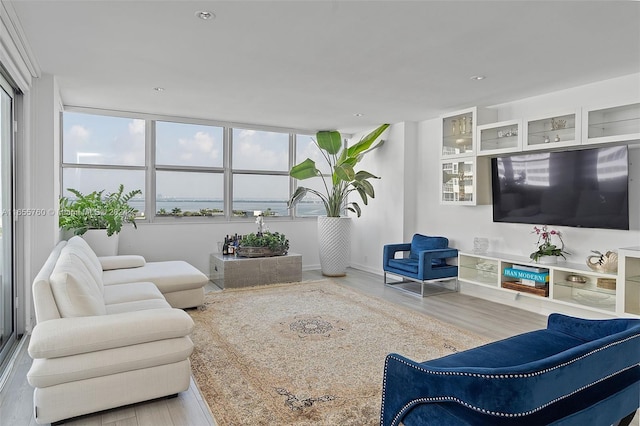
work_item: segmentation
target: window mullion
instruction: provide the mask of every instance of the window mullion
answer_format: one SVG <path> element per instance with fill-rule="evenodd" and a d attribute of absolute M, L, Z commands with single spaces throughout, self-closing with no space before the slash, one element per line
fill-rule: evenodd
<path fill-rule="evenodd" d="M 156 210 L 156 183 L 155 179 L 156 173 L 156 128 L 154 120 L 145 120 L 145 148 L 146 162 L 145 185 L 146 189 L 145 202 L 145 207 L 147 219 L 152 222 L 155 218 Z"/>

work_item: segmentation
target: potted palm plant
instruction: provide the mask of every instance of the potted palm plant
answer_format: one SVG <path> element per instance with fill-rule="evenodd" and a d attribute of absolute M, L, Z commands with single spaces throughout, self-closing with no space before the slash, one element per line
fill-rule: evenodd
<path fill-rule="evenodd" d="M 350 193 L 357 192 L 364 205 L 368 205 L 368 199 L 376 196 L 370 180 L 380 178 L 364 170 L 356 171 L 355 167 L 361 161 L 365 154 L 381 146 L 385 141 L 378 139 L 389 126 L 389 124 L 383 124 L 365 136 L 357 143 L 349 147 L 343 146 L 342 137 L 338 131 L 317 131 L 315 142 L 332 172 L 330 176 L 324 176 L 316 166 L 314 161 L 308 158 L 290 169 L 290 176 L 300 180 L 320 177 L 324 187 L 324 191 L 301 186 L 297 188 L 288 202 L 288 207 L 292 208 L 309 193 L 316 195 L 322 201 L 327 215 L 318 217 L 318 235 L 320 247 L 320 258 L 322 273 L 328 276 L 341 276 L 345 275 L 350 249 L 350 218 L 342 216 L 345 209 L 354 213 L 360 218 L 361 208 L 357 202 L 347 200 Z"/>
<path fill-rule="evenodd" d="M 95 191 L 88 194 L 84 194 L 74 188 L 68 188 L 75 198 L 61 197 L 59 201 L 59 225 L 61 229 L 71 231 L 76 235 L 82 235 L 98 256 L 117 255 L 118 241 L 118 235 L 125 223 L 130 223 L 137 229 L 135 220 L 137 211 L 127 203 L 134 197 L 142 193 L 142 190 L 134 190 L 127 193 L 124 192 L 124 185 L 120 184 L 117 192 L 105 194 L 105 190 Z"/>

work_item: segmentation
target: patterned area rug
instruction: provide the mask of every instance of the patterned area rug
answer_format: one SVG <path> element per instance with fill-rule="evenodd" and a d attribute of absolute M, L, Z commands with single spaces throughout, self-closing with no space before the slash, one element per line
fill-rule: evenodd
<path fill-rule="evenodd" d="M 192 337 L 196 348 L 191 358 L 193 375 L 219 426 L 256 425 L 379 425 L 379 416 L 384 360 L 388 353 L 395 352 L 417 360 L 427 360 L 486 343 L 486 339 L 429 317 L 381 300 L 367 296 L 328 280 L 208 293 L 204 307 L 190 312 L 196 324 Z"/>

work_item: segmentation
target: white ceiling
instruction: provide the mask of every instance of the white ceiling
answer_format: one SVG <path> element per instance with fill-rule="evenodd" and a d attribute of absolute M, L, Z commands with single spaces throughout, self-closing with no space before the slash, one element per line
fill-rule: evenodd
<path fill-rule="evenodd" d="M 1 0 L 7 8 L 13 9 L 40 71 L 57 76 L 64 104 L 309 130 L 334 129 L 351 132 L 386 122 L 417 121 L 433 118 L 445 112 L 476 105 L 493 105 L 597 81 L 640 72 L 640 2 L 632 1 L 496 1 L 205 1 L 65 1 Z M 194 16 L 199 9 L 215 12 L 215 20 L 202 21 Z M 482 82 L 469 80 L 474 74 L 487 76 Z M 160 93 L 154 87 L 166 88 Z"/>

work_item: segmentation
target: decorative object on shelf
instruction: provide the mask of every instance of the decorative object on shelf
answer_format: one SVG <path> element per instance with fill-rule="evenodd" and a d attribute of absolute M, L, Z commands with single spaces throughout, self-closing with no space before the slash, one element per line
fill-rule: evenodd
<path fill-rule="evenodd" d="M 551 124 L 552 130 L 556 130 L 565 129 L 567 121 L 563 119 L 558 119 L 552 118 L 551 120 Z"/>
<path fill-rule="evenodd" d="M 512 128 L 510 129 L 502 130 L 498 130 L 497 133 L 498 138 L 509 137 L 518 135 L 518 131 L 517 128 Z"/>
<path fill-rule="evenodd" d="M 616 288 L 616 279 L 614 278 L 598 278 L 597 281 L 597 287 L 600 288 L 610 290 L 615 290 Z"/>
<path fill-rule="evenodd" d="M 550 140 L 549 136 L 546 136 L 545 134 L 543 141 L 545 143 L 549 143 L 550 141 Z"/>
<path fill-rule="evenodd" d="M 258 234 L 262 234 L 264 231 L 268 231 L 266 225 L 264 221 L 264 215 L 262 211 L 254 211 L 254 216 L 256 217 L 256 221 L 255 222 L 257 225 L 258 231 L 257 229 Z"/>
<path fill-rule="evenodd" d="M 286 255 L 289 248 L 289 242 L 285 235 L 277 232 L 273 233 L 267 231 L 262 233 L 256 234 L 251 233 L 242 237 L 239 247 L 236 250 L 236 255 L 240 257 L 265 257 Z"/>
<path fill-rule="evenodd" d="M 617 273 L 618 265 L 618 257 L 617 253 L 612 251 L 608 251 L 604 254 L 598 251 L 592 250 L 595 255 L 588 256 L 586 260 L 586 265 L 591 269 L 597 272 L 608 273 Z"/>
<path fill-rule="evenodd" d="M 565 245 L 560 231 L 549 229 L 547 225 L 543 225 L 541 228 L 534 226 L 532 233 L 538 234 L 538 239 L 536 243 L 537 249 L 535 252 L 531 253 L 529 257 L 534 261 L 540 263 L 548 264 L 557 262 L 557 257 L 562 257 L 566 259 L 565 254 L 571 254 L 564 250 Z M 559 239 L 561 246 L 559 247 L 552 243 L 552 237 L 555 236 Z"/>
<path fill-rule="evenodd" d="M 566 281 L 573 283 L 576 283 L 583 284 L 587 282 L 587 278 L 581 275 L 571 274 L 566 277 Z"/>
<path fill-rule="evenodd" d="M 556 135 L 554 139 L 555 142 L 560 142 L 561 139 L 560 139 L 559 135 Z"/>
<path fill-rule="evenodd" d="M 288 208 L 292 208 L 310 192 L 322 201 L 326 211 L 326 221 L 319 217 L 318 222 L 321 267 L 323 274 L 331 276 L 342 276 L 346 274 L 350 250 L 350 218 L 340 218 L 345 209 L 355 213 L 360 217 L 361 209 L 358 203 L 348 200 L 349 194 L 356 191 L 366 206 L 369 198 L 373 199 L 375 195 L 373 186 L 369 180 L 380 178 L 364 170 L 355 171 L 355 167 L 367 153 L 381 146 L 384 140 L 375 143 L 391 124 L 383 124 L 365 136 L 361 140 L 349 147 L 344 146 L 339 131 L 320 131 L 316 133 L 316 144 L 327 162 L 332 173 L 330 177 L 325 177 L 310 157 L 290 169 L 290 177 L 300 180 L 316 178 L 321 178 L 325 191 L 299 186 L 287 203 Z M 326 264 L 335 259 L 341 259 L 340 265 L 335 267 Z M 335 229 L 338 222 L 343 224 L 339 229 Z M 330 227 L 323 222 L 331 222 Z"/>
<path fill-rule="evenodd" d="M 489 246 L 489 242 L 488 238 L 480 237 L 476 237 L 474 238 L 473 247 L 473 252 L 479 254 L 483 254 L 487 252 Z"/>

